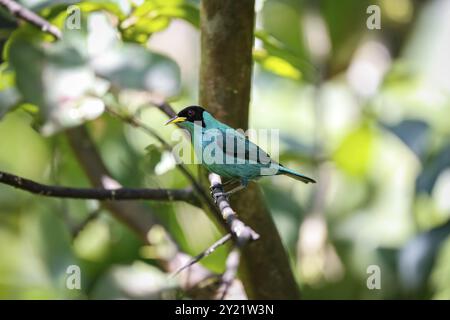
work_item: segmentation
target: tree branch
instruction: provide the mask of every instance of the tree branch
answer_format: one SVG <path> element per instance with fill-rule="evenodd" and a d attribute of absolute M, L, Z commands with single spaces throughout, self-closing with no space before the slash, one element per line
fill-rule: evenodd
<path fill-rule="evenodd" d="M 235 128 L 241 128 L 245 130 L 248 126 L 248 120 L 251 85 L 253 35 L 255 13 L 254 0 L 237 1 L 231 0 L 202 0 L 200 9 L 201 31 L 201 58 L 199 96 L 200 104 L 204 106 L 219 120 Z M 299 289 L 290 265 L 289 259 L 275 225 L 260 190 L 256 184 L 250 184 L 245 190 L 233 196 L 231 202 L 233 207 L 239 214 L 240 219 L 253 228 L 261 235 L 260 240 L 241 248 L 242 254 L 240 258 L 240 278 L 250 299 L 296 299 L 300 298 Z"/>
<path fill-rule="evenodd" d="M 85 219 L 78 224 L 74 226 L 71 230 L 72 239 L 76 239 L 82 230 L 91 222 L 98 218 L 101 212 L 102 212 L 102 208 L 100 207 L 99 207 L 88 215 Z"/>
<path fill-rule="evenodd" d="M 249 240 L 256 240 L 260 237 L 255 231 L 240 221 L 230 205 L 227 198 L 221 195 L 224 191 L 220 176 L 211 173 L 210 179 L 212 195 L 217 201 L 217 207 L 222 217 L 221 221 L 225 222 L 227 228 L 230 232 L 178 269 L 172 274 L 175 276 L 198 262 L 213 253 L 217 248 L 226 243 L 232 238 L 235 243 L 235 247 L 229 254 L 226 261 L 226 270 L 220 278 L 215 295 L 222 300 L 227 297 L 228 292 L 234 281 L 236 276 L 240 261 L 240 248 L 246 244 Z M 141 129 L 158 140 L 166 150 L 171 151 L 171 147 L 159 134 L 135 117 L 131 116 L 123 115 L 108 107 L 109 113 L 134 127 Z M 177 164 L 180 171 L 190 180 L 200 196 L 209 205 L 209 209 L 215 211 L 215 207 L 212 203 L 211 198 L 204 193 L 204 188 L 198 183 L 183 164 Z M 173 117 L 176 113 L 168 102 L 164 101 L 159 102 L 154 100 L 150 97 L 149 102 L 159 109 L 169 117 Z"/>
<path fill-rule="evenodd" d="M 0 171 L 0 182 L 14 187 L 23 190 L 36 194 L 49 197 L 80 199 L 109 200 L 146 200 L 169 201 L 184 201 L 199 206 L 199 202 L 191 188 L 181 189 L 156 189 L 120 188 L 112 189 L 90 188 L 76 188 L 46 185 L 24 178 L 8 173 Z"/>
<path fill-rule="evenodd" d="M 221 212 L 223 217 L 230 229 L 235 241 L 235 246 L 228 256 L 226 262 L 226 269 L 222 276 L 220 285 L 218 289 L 219 296 L 221 300 L 225 299 L 232 284 L 237 274 L 238 268 L 240 263 L 241 251 L 240 249 L 246 245 L 250 241 L 258 240 L 261 236 L 251 228 L 243 223 L 238 217 L 236 213 L 232 208 L 226 196 L 224 196 L 224 190 L 222 185 L 220 176 L 216 174 L 212 173 L 208 175 L 211 186 L 212 196 L 217 200 L 217 204 Z"/>
<path fill-rule="evenodd" d="M 238 217 L 236 213 L 232 208 L 226 196 L 224 196 L 224 190 L 222 185 L 220 176 L 216 174 L 212 173 L 208 175 L 211 186 L 212 195 L 217 201 L 217 205 L 221 213 L 223 218 L 227 224 L 236 242 L 237 246 L 241 247 L 251 240 L 257 240 L 261 236 L 251 228 L 245 225 Z"/>
<path fill-rule="evenodd" d="M 209 176 L 212 195 L 216 200 L 217 205 L 222 215 L 223 219 L 226 223 L 231 233 L 224 236 L 207 249 L 194 258 L 175 272 L 175 275 L 196 263 L 213 252 L 220 246 L 226 243 L 230 239 L 234 240 L 235 246 L 229 254 L 226 261 L 226 269 L 221 278 L 217 292 L 218 296 L 222 299 L 226 297 L 229 290 L 235 279 L 240 262 L 241 253 L 240 249 L 250 241 L 258 240 L 260 236 L 251 228 L 242 222 L 232 208 L 226 196 L 224 196 L 224 190 L 222 185 L 220 176 L 216 174 L 212 173 Z"/>
<path fill-rule="evenodd" d="M 93 186 L 99 187 L 102 192 L 108 191 L 113 191 L 105 187 L 112 185 L 120 188 L 117 189 L 123 190 L 117 182 L 111 176 L 89 135 L 85 127 L 81 126 L 66 131 L 67 138 L 82 168 L 88 177 Z M 132 229 L 146 242 L 148 242 L 147 235 L 148 230 L 157 223 L 156 219 L 153 215 L 149 214 L 150 209 L 145 210 L 135 202 L 103 202 L 103 206 L 111 212 L 113 216 Z M 36 14 L 11 0 L 0 0 L 0 5 L 4 7 L 13 15 L 38 27 L 44 32 L 51 34 L 58 39 L 61 38 L 61 32 L 58 28 Z M 183 289 L 187 292 L 195 292 L 196 295 L 207 298 L 215 294 L 210 288 L 214 286 L 214 283 L 207 286 L 198 285 L 216 276 L 200 265 L 192 266 L 193 276 L 191 277 L 191 273 L 181 282 Z M 178 269 L 188 261 L 192 260 L 189 256 L 178 250 L 170 259 L 164 261 L 160 261 L 163 268 L 170 272 Z M 19 185 L 25 182 L 30 188 L 30 193 L 37 186 L 44 186 L 32 181 L 18 177 Z M 171 107 L 164 103 L 159 108 L 165 112 L 171 112 Z M 2 173 L 2 178 L 11 182 L 12 175 Z M 61 192 L 63 187 L 57 187 L 57 192 Z M 241 297 L 246 294 L 241 291 Z M 118 195 L 114 193 L 114 199 Z M 85 191 L 93 189 L 82 189 Z M 56 192 L 54 188 L 51 192 Z M 12 182 L 14 184 L 15 177 Z"/>
<path fill-rule="evenodd" d="M 202 259 L 208 256 L 214 252 L 217 248 L 223 245 L 229 241 L 231 238 L 232 240 L 232 235 L 229 233 L 223 237 L 218 240 L 205 250 L 196 256 L 190 261 L 185 265 L 181 267 L 173 273 L 173 277 L 177 275 L 182 271 L 198 262 Z"/>
<path fill-rule="evenodd" d="M 159 110 L 165 114 L 170 118 L 174 117 L 177 113 L 176 112 L 172 107 L 169 102 L 168 102 L 164 99 L 160 97 L 155 97 L 154 95 L 150 95 L 152 96 L 149 96 L 149 103 L 154 106 L 158 108 Z"/>
<path fill-rule="evenodd" d="M 70 144 L 82 168 L 85 172 L 92 184 L 97 187 L 105 187 L 105 181 L 113 180 L 110 173 L 100 155 L 85 126 L 81 126 L 67 130 L 66 134 Z M 103 206 L 115 217 L 120 221 L 136 232 L 144 242 L 148 243 L 147 233 L 152 226 L 159 224 L 151 208 L 145 208 L 132 201 L 127 202 L 115 201 L 103 202 Z M 189 273 L 183 276 L 180 280 L 183 289 L 187 292 L 192 292 L 204 298 L 212 297 L 215 292 L 210 292 L 209 288 L 200 287 L 198 286 L 215 275 L 200 265 L 192 265 L 189 269 Z M 176 253 L 170 258 L 159 261 L 162 268 L 170 273 L 175 271 L 190 261 L 192 257 L 180 251 L 174 241 L 170 237 L 170 241 L 174 244 L 177 249 Z"/>
<path fill-rule="evenodd" d="M 158 140 L 166 151 L 172 151 L 171 145 L 164 140 L 157 132 L 150 127 L 145 125 L 144 123 L 135 117 L 131 116 L 123 115 L 108 107 L 107 106 L 107 111 L 114 116 L 127 123 L 133 127 L 142 129 L 144 132 Z M 205 194 L 205 190 L 200 185 L 195 178 L 189 171 L 184 164 L 177 160 L 177 167 L 182 173 L 192 184 L 195 190 L 201 194 Z"/>
<path fill-rule="evenodd" d="M 60 30 L 55 26 L 51 24 L 47 21 L 32 11 L 24 7 L 20 4 L 14 1 L 10 0 L 0 0 L 0 6 L 4 7 L 6 10 L 14 16 L 31 24 L 37 27 L 43 31 L 52 35 L 56 38 L 60 39 L 62 35 Z"/>
<path fill-rule="evenodd" d="M 247 226 L 240 220 L 238 219 L 237 215 L 232 208 L 227 198 L 223 196 L 224 192 L 220 176 L 210 173 L 209 178 L 211 185 L 211 191 L 212 195 L 216 200 L 217 207 L 221 213 L 222 219 L 226 224 L 230 232 L 209 247 L 177 270 L 173 273 L 174 277 L 184 270 L 190 267 L 211 254 L 220 246 L 232 239 L 234 240 L 235 246 L 229 254 L 226 261 L 226 269 L 220 279 L 215 295 L 222 300 L 225 299 L 236 277 L 240 261 L 241 253 L 240 248 L 247 244 L 250 240 L 257 240 L 260 236 L 254 230 Z M 139 120 L 131 116 L 124 116 L 109 108 L 109 112 L 132 126 L 143 129 L 147 133 L 157 139 L 163 146 L 167 150 L 171 151 L 171 146 L 151 128 L 147 126 Z M 179 168 L 184 175 L 192 182 L 194 187 L 209 205 L 209 209 L 215 209 L 212 205 L 211 198 L 207 197 L 203 189 L 185 167 L 181 164 Z M 176 113 L 169 103 L 164 100 L 155 100 L 150 97 L 148 102 L 155 106 L 169 117 L 173 117 Z"/>
<path fill-rule="evenodd" d="M 219 295 L 219 300 L 224 300 L 226 297 L 236 277 L 240 262 L 241 252 L 239 247 L 235 247 L 229 254 L 226 260 L 226 269 L 221 278 L 221 282 L 219 287 L 217 291 Z"/>

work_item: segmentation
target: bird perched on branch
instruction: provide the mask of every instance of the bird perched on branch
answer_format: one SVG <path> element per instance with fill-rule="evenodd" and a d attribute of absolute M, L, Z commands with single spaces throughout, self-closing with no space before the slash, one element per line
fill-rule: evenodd
<path fill-rule="evenodd" d="M 255 144 L 248 140 L 246 136 L 240 132 L 217 120 L 208 112 L 200 106 L 189 106 L 180 111 L 177 115 L 165 123 L 167 124 L 178 124 L 189 131 L 196 156 L 200 161 L 209 171 L 229 179 L 224 185 L 239 181 L 239 185 L 225 193 L 226 197 L 231 194 L 246 187 L 249 181 L 258 179 L 263 176 L 281 175 L 285 175 L 305 183 L 315 183 L 316 181 L 310 178 L 285 167 L 271 159 L 267 153 Z"/>

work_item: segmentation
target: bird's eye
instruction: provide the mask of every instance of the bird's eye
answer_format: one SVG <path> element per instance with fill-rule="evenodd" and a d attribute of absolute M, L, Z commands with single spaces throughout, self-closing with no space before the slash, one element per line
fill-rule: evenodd
<path fill-rule="evenodd" d="M 195 113 L 193 110 L 188 110 L 188 116 L 192 117 Z"/>

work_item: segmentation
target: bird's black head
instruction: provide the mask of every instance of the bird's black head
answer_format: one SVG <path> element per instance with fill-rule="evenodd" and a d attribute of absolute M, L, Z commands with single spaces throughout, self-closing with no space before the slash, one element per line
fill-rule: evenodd
<path fill-rule="evenodd" d="M 192 122 L 199 121 L 203 121 L 203 112 L 205 111 L 202 107 L 198 106 L 189 106 L 181 110 L 177 115 L 178 117 L 182 117 L 186 118 L 186 121 Z"/>
<path fill-rule="evenodd" d="M 166 124 L 174 123 L 189 122 L 201 122 L 203 128 L 204 127 L 205 127 L 204 119 L 203 118 L 203 114 L 205 110 L 202 107 L 193 105 L 195 106 L 189 106 L 183 109 L 173 118 L 169 120 Z"/>

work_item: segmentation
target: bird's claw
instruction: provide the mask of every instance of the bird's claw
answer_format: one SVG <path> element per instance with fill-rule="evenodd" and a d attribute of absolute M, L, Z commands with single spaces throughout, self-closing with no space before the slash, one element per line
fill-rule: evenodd
<path fill-rule="evenodd" d="M 210 196 L 214 198 L 214 196 L 216 192 L 214 191 L 214 187 L 210 187 Z"/>
<path fill-rule="evenodd" d="M 220 197 L 224 197 L 228 202 L 229 200 L 229 193 L 224 191 L 223 189 L 223 185 L 214 185 L 210 186 L 210 194 L 214 201 L 217 206 Z"/>
<path fill-rule="evenodd" d="M 229 194 L 225 192 L 217 192 L 215 193 L 211 192 L 212 196 L 214 199 L 215 204 L 217 205 L 218 203 L 219 198 L 221 197 L 225 197 L 228 202 L 229 200 Z"/>

